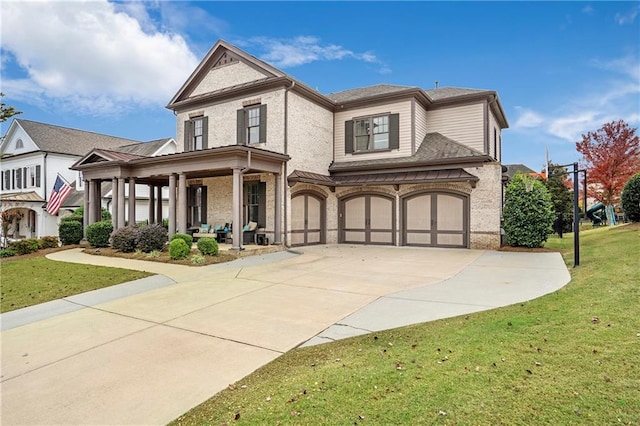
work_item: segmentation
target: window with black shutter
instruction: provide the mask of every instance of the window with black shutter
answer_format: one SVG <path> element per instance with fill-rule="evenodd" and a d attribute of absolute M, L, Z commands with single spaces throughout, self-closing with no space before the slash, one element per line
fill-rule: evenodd
<path fill-rule="evenodd" d="M 379 151 L 385 151 L 399 148 L 399 114 L 386 114 L 381 115 L 362 117 L 351 120 L 345 122 L 345 153 L 355 153 Z"/>
<path fill-rule="evenodd" d="M 267 107 L 265 104 L 261 104 L 237 110 L 237 143 L 240 145 L 245 145 L 261 143 L 266 143 L 267 111 Z"/>

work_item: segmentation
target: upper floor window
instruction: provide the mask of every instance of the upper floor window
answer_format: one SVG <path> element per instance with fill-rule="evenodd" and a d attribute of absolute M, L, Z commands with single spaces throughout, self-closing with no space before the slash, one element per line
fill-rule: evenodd
<path fill-rule="evenodd" d="M 380 151 L 395 149 L 399 149 L 399 114 L 385 114 L 358 118 L 345 122 L 345 153 Z"/>
<path fill-rule="evenodd" d="M 208 117 L 201 117 L 203 116 L 193 118 L 185 122 L 184 143 L 184 151 L 190 151 L 206 149 L 208 148 L 207 138 L 208 126 Z"/>
<path fill-rule="evenodd" d="M 77 174 L 76 185 L 76 189 L 79 190 L 84 190 L 84 184 L 83 173 L 82 171 L 78 171 Z"/>
<path fill-rule="evenodd" d="M 18 149 L 24 148 L 24 144 L 22 140 L 23 139 L 19 139 L 16 141 L 16 145 L 15 148 Z"/>
<path fill-rule="evenodd" d="M 266 143 L 266 137 L 267 106 L 263 104 L 244 108 L 237 111 L 237 140 L 238 144 L 245 144 Z"/>

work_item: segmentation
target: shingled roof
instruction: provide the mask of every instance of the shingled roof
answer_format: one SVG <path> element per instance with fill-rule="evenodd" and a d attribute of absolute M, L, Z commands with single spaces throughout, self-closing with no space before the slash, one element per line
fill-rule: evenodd
<path fill-rule="evenodd" d="M 162 148 L 165 144 L 171 140 L 171 138 L 164 138 L 142 143 L 136 143 L 120 147 L 116 150 L 120 152 L 134 154 L 142 156 L 152 156 L 158 149 Z"/>
<path fill-rule="evenodd" d="M 489 94 L 494 93 L 493 91 L 481 89 L 473 89 L 453 87 L 443 87 L 439 88 L 426 90 L 427 95 L 434 101 L 436 101 L 464 96 L 480 94 Z"/>
<path fill-rule="evenodd" d="M 343 103 L 381 95 L 386 95 L 410 89 L 419 89 L 416 87 L 395 85 L 383 84 L 379 84 L 377 85 L 352 89 L 340 92 L 327 94 L 325 96 L 335 103 Z"/>

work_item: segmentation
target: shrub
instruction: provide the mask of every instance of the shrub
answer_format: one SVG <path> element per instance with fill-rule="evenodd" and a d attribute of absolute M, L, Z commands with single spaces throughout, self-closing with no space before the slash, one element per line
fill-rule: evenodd
<path fill-rule="evenodd" d="M 62 220 L 59 225 L 59 237 L 62 245 L 79 244 L 83 237 L 83 224 L 77 220 L 71 219 L 73 220 Z"/>
<path fill-rule="evenodd" d="M 161 252 L 157 250 L 154 250 L 150 252 L 145 256 L 152 258 L 159 258 L 161 256 Z"/>
<path fill-rule="evenodd" d="M 174 238 L 169 245 L 169 252 L 170 258 L 175 260 L 182 259 L 186 258 L 190 251 L 190 246 L 188 246 L 184 239 L 180 238 Z"/>
<path fill-rule="evenodd" d="M 146 253 L 153 251 L 161 251 L 167 241 L 167 230 L 160 225 L 156 224 L 140 227 L 137 248 Z"/>
<path fill-rule="evenodd" d="M 505 197 L 505 203 L 503 211 L 504 221 L 504 228 L 508 244 L 512 246 L 539 247 L 547 240 L 548 235 L 553 232 L 552 226 L 555 216 L 550 195 L 547 189 L 540 181 L 518 173 L 507 186 Z"/>
<path fill-rule="evenodd" d="M 14 250 L 10 248 L 5 248 L 7 249 L 0 249 L 0 258 L 3 258 L 15 256 L 16 254 Z"/>
<path fill-rule="evenodd" d="M 190 247 L 192 246 L 193 242 L 193 238 L 191 235 L 179 233 L 175 233 L 171 238 L 171 242 L 172 241 L 175 239 L 180 239 L 184 240 L 186 244 Z"/>
<path fill-rule="evenodd" d="M 200 238 L 197 243 L 197 247 L 200 252 L 205 255 L 210 255 L 214 256 L 218 254 L 218 246 L 217 242 L 214 238 L 206 237 L 204 238 Z"/>
<path fill-rule="evenodd" d="M 136 226 L 128 226 L 115 230 L 111 235 L 111 246 L 116 250 L 127 253 L 134 251 L 138 243 L 139 228 Z"/>
<path fill-rule="evenodd" d="M 191 259 L 190 259 L 193 264 L 204 264 L 206 260 L 205 256 L 200 254 L 195 254 L 191 256 Z"/>
<path fill-rule="evenodd" d="M 621 204 L 627 218 L 633 222 L 640 222 L 640 173 L 637 173 L 629 179 L 625 185 L 621 197 Z"/>
<path fill-rule="evenodd" d="M 107 247 L 109 244 L 109 238 L 113 231 L 113 226 L 111 222 L 103 221 L 91 224 L 87 228 L 87 240 L 92 247 Z"/>
<path fill-rule="evenodd" d="M 14 251 L 18 255 L 22 255 L 31 253 L 36 252 L 39 248 L 38 239 L 23 239 L 21 240 L 15 241 L 9 244 L 8 248 Z"/>
<path fill-rule="evenodd" d="M 39 246 L 40 249 L 53 248 L 54 248 L 58 247 L 59 243 L 59 241 L 58 237 L 54 236 L 45 236 L 38 240 Z"/>

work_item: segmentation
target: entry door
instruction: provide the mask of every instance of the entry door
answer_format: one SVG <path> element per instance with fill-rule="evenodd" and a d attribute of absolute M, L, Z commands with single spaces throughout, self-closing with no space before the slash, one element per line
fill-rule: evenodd
<path fill-rule="evenodd" d="M 341 223 L 340 242 L 347 243 L 375 244 L 392 245 L 395 243 L 395 204 L 393 199 L 377 195 L 359 195 L 344 200 L 341 204 Z"/>
<path fill-rule="evenodd" d="M 419 194 L 405 198 L 403 202 L 403 239 L 405 245 L 452 247 L 468 247 L 468 197 L 456 194 L 431 192 Z"/>
<path fill-rule="evenodd" d="M 301 194 L 291 198 L 291 243 L 295 246 L 319 244 L 324 243 L 324 200 L 311 194 Z"/>

